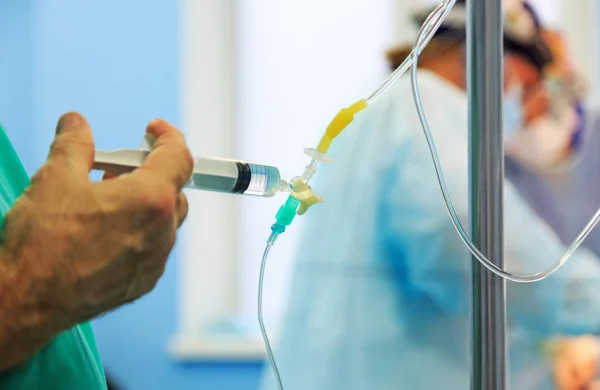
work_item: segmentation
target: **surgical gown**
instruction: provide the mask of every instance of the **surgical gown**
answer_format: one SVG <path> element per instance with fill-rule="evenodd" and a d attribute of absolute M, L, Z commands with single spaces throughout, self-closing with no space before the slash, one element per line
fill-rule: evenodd
<path fill-rule="evenodd" d="M 326 197 L 326 204 L 316 206 L 307 215 L 300 249 L 294 267 L 290 297 L 276 341 L 275 354 L 286 390 L 464 390 L 469 388 L 469 257 L 450 222 L 435 178 L 434 169 L 415 111 L 408 78 L 402 78 L 379 100 L 363 111 L 334 143 L 331 152 L 335 162 L 322 166 L 313 183 L 314 188 Z M 541 355 L 542 343 L 554 335 L 587 333 L 600 329 L 600 264 L 589 251 L 581 250 L 561 271 L 544 281 L 533 284 L 507 283 L 509 321 L 510 385 L 515 390 L 551 388 L 550 372 Z M 423 100 L 457 212 L 466 226 L 468 211 L 468 142 L 466 93 L 431 73 L 422 70 L 419 77 Z M 508 181 L 505 186 L 506 264 L 512 272 L 531 272 L 546 269 L 564 250 L 557 237 L 530 209 Z M 269 367 L 265 372 L 263 390 L 277 389 Z"/>

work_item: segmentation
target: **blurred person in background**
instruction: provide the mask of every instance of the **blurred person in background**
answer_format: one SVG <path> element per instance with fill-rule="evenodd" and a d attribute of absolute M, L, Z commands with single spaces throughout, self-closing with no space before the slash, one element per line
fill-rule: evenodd
<path fill-rule="evenodd" d="M 294 270 L 294 279 L 275 354 L 286 390 L 442 389 L 461 390 L 469 388 L 469 256 L 448 218 L 414 104 L 408 77 L 403 77 L 380 99 L 360 114 L 332 146 L 331 153 L 336 163 L 322 169 L 315 184 L 327 198 L 327 207 L 318 208 L 307 222 Z M 545 343 L 554 336 L 565 335 L 580 336 L 600 329 L 600 262 L 590 251 L 580 249 L 563 269 L 545 280 L 534 284 L 508 283 L 506 304 L 509 313 L 510 383 L 512 389 L 552 389 L 578 383 L 590 384 L 594 376 L 588 368 L 596 361 L 596 344 L 580 359 L 570 359 L 567 368 L 575 379 L 563 384 L 559 374 L 552 376 L 543 352 Z M 434 135 L 447 183 L 457 211 L 465 227 L 468 220 L 468 124 L 465 67 L 465 1 L 459 1 L 420 58 L 419 82 L 422 99 Z M 545 67 L 553 60 L 541 31 L 520 2 L 505 7 L 505 110 L 503 117 L 505 133 L 514 132 L 534 119 L 525 117 L 524 110 L 536 93 Z M 506 266 L 512 273 L 531 273 L 545 269 L 566 250 L 552 229 L 533 211 L 509 181 L 505 186 Z M 388 53 L 392 68 L 396 68 L 410 53 L 411 44 Z M 569 356 L 574 344 L 569 340 L 557 342 L 552 355 L 557 359 Z M 263 389 L 273 390 L 277 388 L 270 369 L 266 371 Z M 420 26 L 426 14 L 418 13 L 416 19 Z M 544 370 L 540 378 L 538 367 Z"/>
<path fill-rule="evenodd" d="M 600 170 L 600 154 L 593 152 L 600 147 L 600 111 L 583 103 L 585 98 L 585 86 L 574 65 L 564 36 L 560 32 L 543 28 L 543 36 L 553 54 L 553 61 L 546 69 L 537 97 L 530 105 L 530 112 L 543 113 L 532 123 L 514 132 L 512 137 L 507 141 L 505 172 L 507 178 L 511 180 L 537 213 L 553 228 L 564 244 L 570 244 L 600 206 L 600 186 L 590 179 Z M 600 255 L 600 229 L 595 229 L 582 245 Z"/>
<path fill-rule="evenodd" d="M 543 77 L 538 86 L 525 101 L 524 109 L 526 126 L 511 131 L 506 138 L 506 152 L 508 156 L 516 161 L 524 168 L 540 174 L 549 174 L 558 170 L 576 157 L 576 153 L 582 143 L 585 121 L 582 101 L 583 97 L 583 82 L 576 72 L 571 62 L 564 39 L 559 32 L 540 28 L 542 37 L 551 50 L 553 61 L 544 69 Z"/>
<path fill-rule="evenodd" d="M 574 65 L 564 36 L 558 31 L 542 27 L 532 8 L 525 2 L 526 9 L 533 17 L 542 32 L 542 37 L 552 52 L 552 61 L 546 66 L 538 89 L 525 103 L 525 125 L 519 129 L 514 129 L 507 139 L 506 158 L 506 177 L 511 181 L 532 207 L 555 231 L 564 244 L 570 244 L 600 206 L 600 193 L 593 190 L 598 187 L 586 177 L 581 176 L 582 169 L 594 161 L 585 158 L 594 129 L 592 125 L 597 121 L 584 110 L 584 84 Z M 596 388 L 585 378 L 596 377 L 597 340 L 593 335 L 560 340 L 553 363 L 554 375 L 559 389 Z M 598 232 L 594 231 L 583 245 L 596 250 L 598 243 Z M 585 372 L 580 375 L 572 375 L 573 366 L 585 367 Z M 594 167 L 599 168 L 597 162 Z"/>

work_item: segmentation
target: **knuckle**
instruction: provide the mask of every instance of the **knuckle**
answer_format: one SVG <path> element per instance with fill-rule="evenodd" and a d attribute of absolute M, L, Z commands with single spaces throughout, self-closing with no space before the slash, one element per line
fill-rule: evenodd
<path fill-rule="evenodd" d="M 189 204 L 187 196 L 186 196 L 183 192 L 178 195 L 178 201 L 185 211 L 186 210 L 187 210 L 189 206 Z"/>
<path fill-rule="evenodd" d="M 87 150 L 94 150 L 94 141 L 89 137 L 81 137 L 74 134 L 72 136 L 68 133 L 70 130 L 66 129 L 51 142 L 49 157 L 52 159 L 58 158 L 59 159 L 68 159 L 70 154 L 74 151 Z"/>
<path fill-rule="evenodd" d="M 55 181 L 59 179 L 63 173 L 63 168 L 51 162 L 49 162 L 40 167 L 40 168 L 34 175 L 31 179 L 30 183 L 32 187 L 46 182 L 51 182 Z"/>
<path fill-rule="evenodd" d="M 176 195 L 174 186 L 166 183 L 156 185 L 147 195 L 147 200 L 146 205 L 149 213 L 161 219 L 172 219 L 176 202 Z"/>
<path fill-rule="evenodd" d="M 172 220 L 175 212 L 176 198 L 176 190 L 174 185 L 163 180 L 145 177 L 130 181 L 128 185 L 127 192 L 118 196 L 117 210 L 126 210 L 131 217 L 131 226 L 135 229 L 141 229 L 148 224 L 155 226 L 155 224 L 163 224 Z"/>
<path fill-rule="evenodd" d="M 58 136 L 56 137 L 55 137 L 50 146 L 50 152 L 52 156 L 56 156 L 58 157 L 63 155 L 66 154 L 67 150 L 64 140 L 65 139 Z"/>
<path fill-rule="evenodd" d="M 194 164 L 194 159 L 192 153 L 183 140 L 181 142 L 173 143 L 168 146 L 171 150 L 171 155 L 175 158 L 175 162 L 173 165 L 173 169 L 176 169 L 183 177 L 184 173 L 186 176 L 191 174 Z"/>
<path fill-rule="evenodd" d="M 65 129 L 61 134 L 57 136 L 53 142 L 54 146 L 64 149 L 68 149 L 72 147 L 78 147 L 93 148 L 94 146 L 93 138 L 84 136 L 82 129 L 74 128 L 72 129 Z"/>
<path fill-rule="evenodd" d="M 179 216 L 180 220 L 179 223 L 182 224 L 186 219 L 188 215 L 189 209 L 189 205 L 187 197 L 182 193 L 180 193 L 177 200 L 178 204 Z"/>

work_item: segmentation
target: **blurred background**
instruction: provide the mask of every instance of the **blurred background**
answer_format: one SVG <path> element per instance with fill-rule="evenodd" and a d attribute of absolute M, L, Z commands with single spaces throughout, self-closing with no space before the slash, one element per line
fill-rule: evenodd
<path fill-rule="evenodd" d="M 154 117 L 165 118 L 184 130 L 194 154 L 236 158 L 278 166 L 286 178 L 300 174 L 307 161 L 302 148 L 315 145 L 324 127 L 337 110 L 368 94 L 388 74 L 384 53 L 405 31 L 407 10 L 428 0 L 307 0 L 300 2 L 269 0 L 133 0 L 125 1 L 25 0 L 0 0 L 0 118 L 31 174 L 44 162 L 58 116 L 73 109 L 84 114 L 93 126 L 97 149 L 138 147 L 146 124 Z M 96 320 L 93 325 L 106 370 L 119 388 L 127 390 L 184 389 L 257 389 L 265 351 L 256 326 L 256 293 L 259 262 L 273 217 L 283 199 L 245 199 L 205 193 L 190 193 L 191 213 L 165 275 L 154 292 L 139 301 Z M 579 69 L 588 81 L 588 105 L 596 107 L 598 73 L 600 1 L 578 0 L 576 10 L 568 0 L 533 0 L 545 22 L 565 32 Z M 290 268 L 302 223 L 301 217 L 272 251 L 265 289 L 266 323 L 276 339 L 278 319 L 286 299 Z"/>

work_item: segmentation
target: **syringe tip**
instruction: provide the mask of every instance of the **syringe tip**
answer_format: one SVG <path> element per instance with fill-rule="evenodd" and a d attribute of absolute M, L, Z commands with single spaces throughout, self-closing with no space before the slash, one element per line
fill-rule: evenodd
<path fill-rule="evenodd" d="M 290 192 L 293 190 L 292 185 L 291 183 L 285 180 L 282 179 L 278 182 L 277 187 L 277 191 L 280 192 Z"/>

